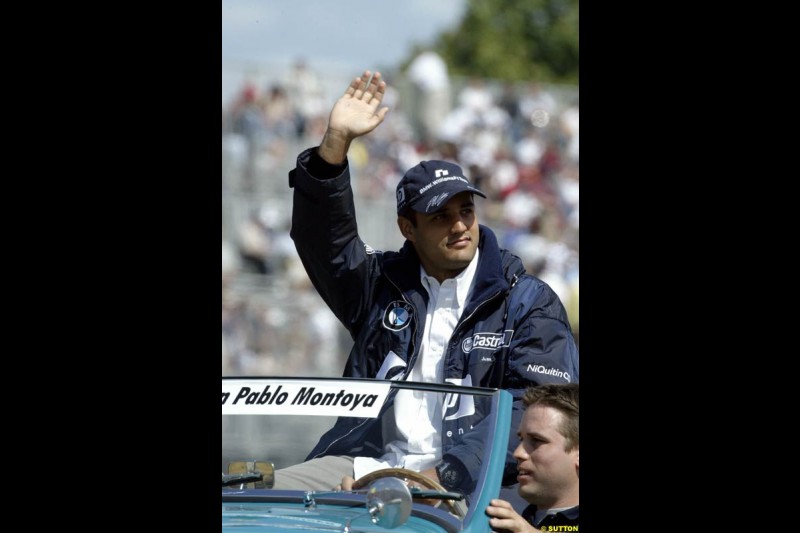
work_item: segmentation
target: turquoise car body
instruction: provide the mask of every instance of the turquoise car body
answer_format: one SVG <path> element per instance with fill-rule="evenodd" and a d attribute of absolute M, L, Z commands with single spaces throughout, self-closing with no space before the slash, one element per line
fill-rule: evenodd
<path fill-rule="evenodd" d="M 223 378 L 223 458 L 222 533 L 328 531 L 345 533 L 394 531 L 424 533 L 487 532 L 491 530 L 485 510 L 492 498 L 497 498 L 500 492 L 511 424 L 512 396 L 503 390 L 452 385 L 339 378 L 250 377 L 246 378 Z M 410 499 L 401 502 L 394 493 L 390 503 L 381 502 L 377 511 L 374 504 L 375 489 L 370 500 L 369 491 L 331 491 L 278 490 L 250 482 L 225 486 L 226 466 L 235 461 L 265 461 L 277 469 L 286 466 L 285 461 L 273 461 L 278 446 L 268 442 L 284 440 L 284 446 L 298 448 L 299 455 L 288 461 L 293 463 L 313 446 L 319 432 L 324 431 L 337 416 L 353 416 L 349 409 L 330 410 L 323 415 L 320 411 L 329 408 L 313 403 L 314 397 L 291 392 L 313 390 L 313 388 L 344 391 L 356 388 L 361 391 L 378 391 L 370 412 L 360 412 L 365 417 L 379 410 L 391 393 L 407 388 L 460 400 L 469 396 L 491 406 L 488 413 L 489 429 L 485 433 L 485 451 L 475 490 L 465 499 L 466 511 L 459 517 L 442 505 L 436 507 Z M 326 415 L 319 431 L 307 436 L 308 442 L 301 442 L 286 429 L 292 424 L 307 422 L 314 428 L 313 418 Z M 305 405 L 290 405 L 292 398 L 305 398 Z M 241 430 L 241 420 L 249 420 L 248 429 Z"/>

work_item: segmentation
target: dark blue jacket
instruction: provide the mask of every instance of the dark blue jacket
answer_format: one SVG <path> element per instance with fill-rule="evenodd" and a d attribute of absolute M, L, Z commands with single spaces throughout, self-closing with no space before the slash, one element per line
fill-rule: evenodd
<path fill-rule="evenodd" d="M 321 161 L 314 147 L 299 154 L 296 168 L 289 173 L 289 184 L 294 190 L 291 236 L 304 267 L 317 291 L 355 341 L 343 373 L 344 377 L 391 379 L 406 379 L 420 352 L 429 295 L 420 282 L 420 262 L 413 246 L 408 240 L 398 252 L 373 250 L 359 238 L 348 165 L 323 167 L 329 172 L 320 180 L 308 173 L 310 164 L 320 176 Z M 511 454 L 518 444 L 516 433 L 524 407 L 520 400 L 527 387 L 548 382 L 578 382 L 578 352 L 562 302 L 546 283 L 526 273 L 520 259 L 508 251 L 500 249 L 494 233 L 485 226 L 480 226 L 480 255 L 473 289 L 446 350 L 443 364 L 445 381 L 461 385 L 507 389 L 515 398 L 505 480 L 514 483 L 517 465 Z M 307 457 L 338 455 L 379 457 L 384 453 L 380 424 L 371 424 L 375 419 L 340 418 Z M 459 459 L 469 472 L 479 472 L 479 438 L 470 438 L 468 430 L 482 419 L 483 409 L 476 405 L 473 415 L 449 418 L 460 410 L 456 406 L 444 416 L 443 453 Z"/>
<path fill-rule="evenodd" d="M 527 522 L 544 531 L 555 530 L 549 528 L 557 526 L 575 526 L 575 531 L 579 525 L 579 505 L 553 514 L 546 515 L 537 525 L 534 520 L 535 514 L 537 509 L 535 505 L 530 505 L 523 510 L 521 515 Z M 558 529 L 562 531 L 567 531 L 567 529 Z"/>

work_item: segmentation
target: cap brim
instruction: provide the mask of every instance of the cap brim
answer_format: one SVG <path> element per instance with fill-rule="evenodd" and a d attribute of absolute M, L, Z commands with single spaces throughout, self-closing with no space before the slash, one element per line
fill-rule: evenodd
<path fill-rule="evenodd" d="M 443 193 L 448 193 L 444 203 L 454 196 L 463 192 L 467 192 L 487 198 L 486 194 L 478 189 L 471 186 L 463 186 L 450 189 L 439 190 L 436 195 L 422 196 L 416 199 L 416 201 L 409 205 L 408 208 L 420 213 L 431 213 L 439 209 L 443 206 L 443 203 L 432 206 L 430 206 L 430 201 Z"/>

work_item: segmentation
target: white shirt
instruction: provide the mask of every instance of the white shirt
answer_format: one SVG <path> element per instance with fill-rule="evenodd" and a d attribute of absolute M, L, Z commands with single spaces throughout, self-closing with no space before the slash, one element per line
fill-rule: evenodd
<path fill-rule="evenodd" d="M 357 479 L 375 470 L 386 468 L 405 468 L 419 472 L 431 468 L 441 460 L 442 454 L 441 443 L 442 419 L 444 415 L 441 394 L 408 390 L 402 390 L 397 393 L 394 404 L 394 413 L 397 432 L 394 439 L 387 444 L 384 455 L 379 459 L 356 457 L 354 461 L 354 475 Z M 420 266 L 421 281 L 429 295 L 423 338 L 418 357 L 408 377 L 409 381 L 444 383 L 443 359 L 448 343 L 463 312 L 464 306 L 473 286 L 479 255 L 478 251 L 466 269 L 454 278 L 447 279 L 441 284 Z"/>

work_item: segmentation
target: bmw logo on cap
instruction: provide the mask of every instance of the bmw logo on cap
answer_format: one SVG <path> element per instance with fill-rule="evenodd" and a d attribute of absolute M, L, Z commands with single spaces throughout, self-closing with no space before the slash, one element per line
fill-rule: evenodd
<path fill-rule="evenodd" d="M 386 309 L 383 318 L 383 326 L 392 331 L 399 331 L 405 328 L 410 324 L 413 313 L 413 309 L 411 305 L 401 300 L 397 300 L 390 303 Z"/>

